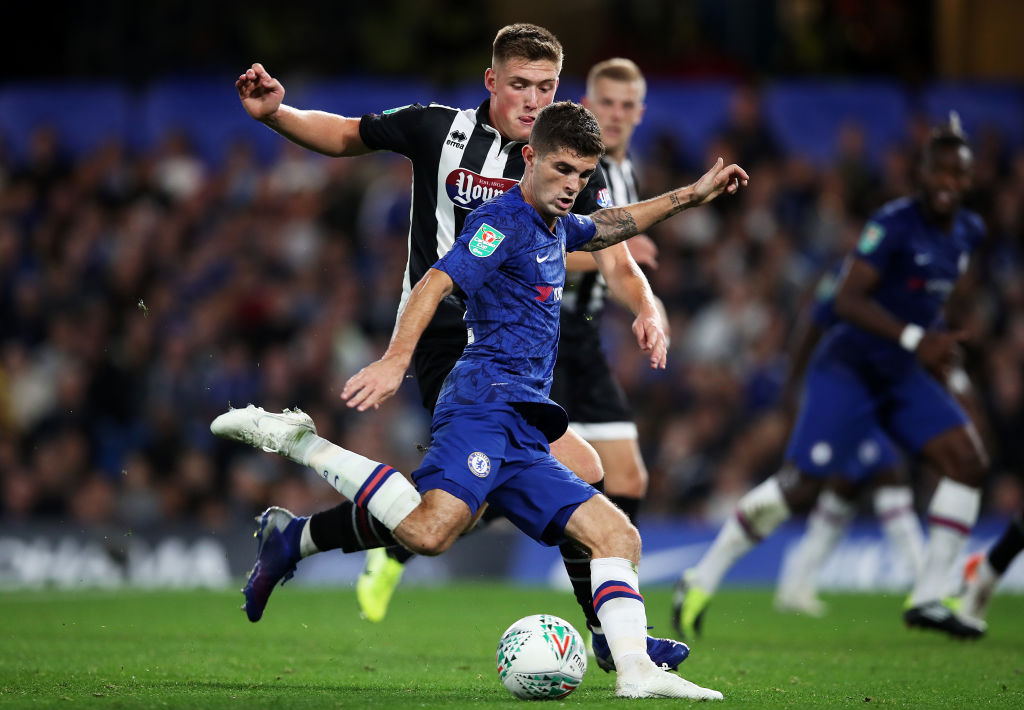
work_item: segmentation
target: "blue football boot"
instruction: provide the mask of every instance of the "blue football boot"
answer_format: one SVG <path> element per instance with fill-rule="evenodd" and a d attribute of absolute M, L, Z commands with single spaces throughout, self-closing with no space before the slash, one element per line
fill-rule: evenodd
<path fill-rule="evenodd" d="M 259 621 L 275 585 L 280 581 L 282 585 L 293 576 L 298 562 L 301 558 L 300 551 L 301 532 L 308 518 L 294 516 L 290 511 L 279 507 L 269 507 L 257 520 L 259 526 L 255 535 L 258 544 L 256 561 L 248 577 L 247 585 L 242 589 L 245 599 L 244 609 L 251 623 Z"/>
<path fill-rule="evenodd" d="M 653 662 L 664 670 L 677 670 L 679 666 L 690 654 L 690 648 L 684 643 L 673 640 L 647 636 L 647 649 L 648 655 Z M 614 661 L 604 634 L 596 632 L 591 628 L 593 653 L 598 666 L 606 672 L 615 670 Z"/>

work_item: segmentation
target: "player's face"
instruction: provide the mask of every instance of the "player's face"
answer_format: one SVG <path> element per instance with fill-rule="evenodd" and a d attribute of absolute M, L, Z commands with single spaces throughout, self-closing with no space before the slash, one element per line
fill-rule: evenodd
<path fill-rule="evenodd" d="M 583 101 L 584 105 L 594 113 L 601 127 L 602 139 L 609 154 L 619 156 L 627 150 L 635 128 L 640 124 L 644 111 L 642 88 L 639 82 L 622 81 L 603 77 L 595 81 L 590 91 Z"/>
<path fill-rule="evenodd" d="M 556 219 L 569 213 L 579 192 L 584 188 L 596 169 L 599 156 L 580 156 L 566 148 L 544 154 L 537 153 L 532 146 L 528 145 L 522 148 L 527 171 L 524 175 L 524 193 L 529 201 L 549 225 Z"/>
<path fill-rule="evenodd" d="M 951 216 L 959 206 L 965 194 L 970 187 L 973 160 L 970 149 L 965 146 L 946 146 L 933 149 L 921 168 L 921 183 L 929 209 L 938 216 Z"/>
<path fill-rule="evenodd" d="M 490 121 L 503 137 L 527 142 L 538 112 L 553 101 L 558 84 L 558 67 L 553 61 L 511 58 L 485 71 L 485 85 L 490 93 Z"/>

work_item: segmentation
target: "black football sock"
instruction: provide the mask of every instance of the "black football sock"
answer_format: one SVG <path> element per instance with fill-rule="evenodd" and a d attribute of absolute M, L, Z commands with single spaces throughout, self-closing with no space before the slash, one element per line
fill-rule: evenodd
<path fill-rule="evenodd" d="M 608 495 L 609 499 L 626 514 L 630 521 L 635 525 L 642 499 L 633 497 L 614 495 Z"/>
<path fill-rule="evenodd" d="M 1013 560 L 1024 547 L 1024 514 L 1018 513 L 988 554 L 988 560 L 993 569 L 1002 576 Z"/>
<path fill-rule="evenodd" d="M 340 549 L 346 553 L 380 547 L 387 547 L 399 545 L 397 541 L 389 530 L 366 510 L 349 501 L 345 501 L 334 508 L 314 514 L 310 519 L 310 536 L 315 546 L 321 551 Z"/>
<path fill-rule="evenodd" d="M 568 576 L 578 603 L 584 613 L 588 626 L 600 626 L 600 622 L 594 609 L 593 604 L 590 566 L 591 556 L 589 551 L 574 541 L 567 541 L 558 546 Z"/>
<path fill-rule="evenodd" d="M 412 558 L 417 555 L 404 547 L 397 545 L 398 546 L 387 547 L 386 552 L 388 557 L 404 565 Z"/>
<path fill-rule="evenodd" d="M 600 626 L 600 622 L 594 609 L 593 604 L 590 565 L 591 556 L 588 550 L 574 541 L 568 540 L 559 546 L 564 565 L 578 603 L 584 614 L 588 627 Z M 592 485 L 603 494 L 604 484 L 603 479 Z"/>

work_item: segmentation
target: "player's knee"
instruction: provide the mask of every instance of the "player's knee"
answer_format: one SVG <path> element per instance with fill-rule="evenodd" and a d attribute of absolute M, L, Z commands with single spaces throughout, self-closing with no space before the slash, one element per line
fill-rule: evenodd
<path fill-rule="evenodd" d="M 590 546 L 593 557 L 618 557 L 633 560 L 639 560 L 642 544 L 641 537 L 637 529 L 626 518 L 614 525 L 610 526 L 602 536 L 600 540 Z"/>
<path fill-rule="evenodd" d="M 457 536 L 448 531 L 435 528 L 421 531 L 412 539 L 406 542 L 413 552 L 423 556 L 437 556 L 445 552 L 452 544 Z"/>
<path fill-rule="evenodd" d="M 420 506 L 403 520 L 394 531 L 395 536 L 408 548 L 419 555 L 428 556 L 437 556 L 446 551 L 453 543 L 465 526 L 465 520 L 450 520 L 436 515 L 426 506 Z"/>

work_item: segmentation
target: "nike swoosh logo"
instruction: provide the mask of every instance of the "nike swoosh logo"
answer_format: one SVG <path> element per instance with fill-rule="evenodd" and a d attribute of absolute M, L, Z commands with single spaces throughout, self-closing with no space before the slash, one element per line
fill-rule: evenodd
<path fill-rule="evenodd" d="M 538 254 L 536 257 L 537 263 L 542 263 L 549 259 L 551 256 L 551 254 L 546 254 L 543 258 Z"/>

